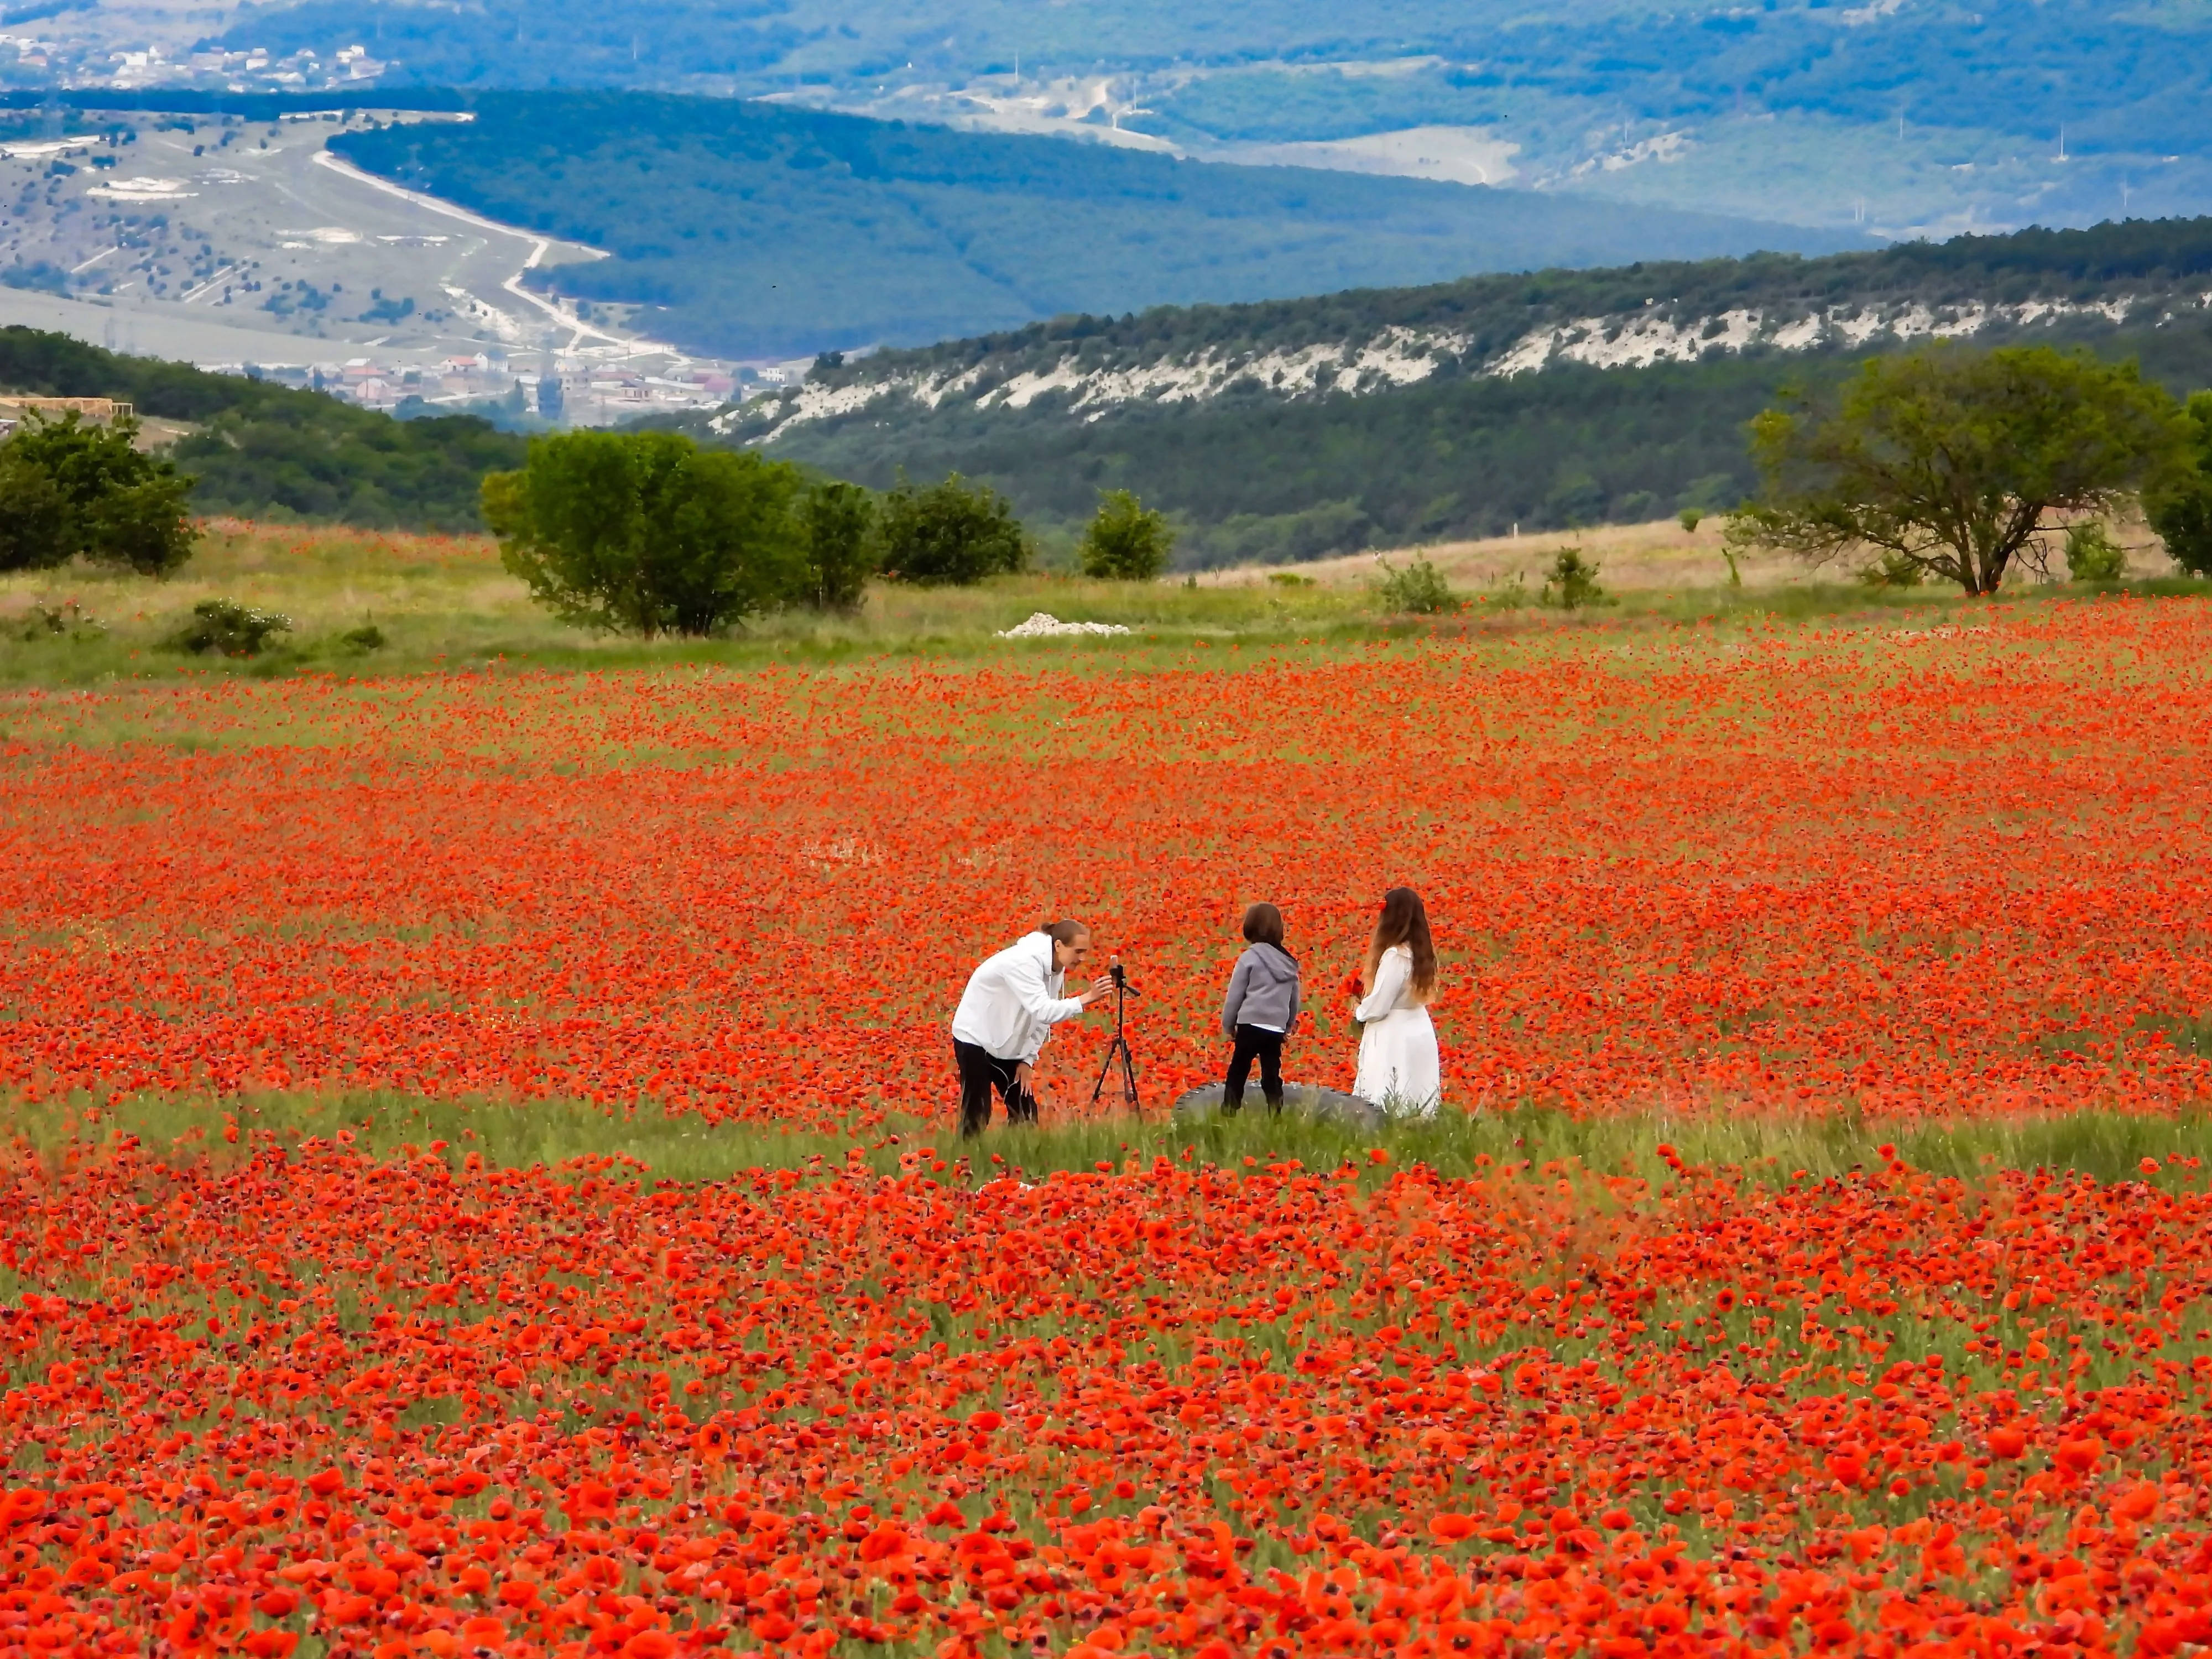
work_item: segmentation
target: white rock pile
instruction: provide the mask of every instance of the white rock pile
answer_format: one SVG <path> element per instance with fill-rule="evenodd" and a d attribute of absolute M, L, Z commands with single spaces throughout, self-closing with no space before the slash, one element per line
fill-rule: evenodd
<path fill-rule="evenodd" d="M 1124 625 L 1092 622 L 1060 621 L 1049 613 L 1037 612 L 1012 629 L 1000 631 L 997 636 L 1003 638 L 1030 638 L 1056 636 L 1128 635 L 1131 630 Z"/>

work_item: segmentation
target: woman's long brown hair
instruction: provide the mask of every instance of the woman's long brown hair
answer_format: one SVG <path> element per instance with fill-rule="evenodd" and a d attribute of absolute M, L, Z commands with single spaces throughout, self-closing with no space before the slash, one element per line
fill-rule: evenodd
<path fill-rule="evenodd" d="M 1380 959 L 1385 951 L 1401 944 L 1409 947 L 1413 959 L 1409 988 L 1414 1006 L 1425 1006 L 1434 990 L 1437 963 L 1430 925 L 1422 900 L 1413 890 L 1401 885 L 1387 891 L 1368 951 L 1364 980 L 1364 988 L 1371 994 Z"/>

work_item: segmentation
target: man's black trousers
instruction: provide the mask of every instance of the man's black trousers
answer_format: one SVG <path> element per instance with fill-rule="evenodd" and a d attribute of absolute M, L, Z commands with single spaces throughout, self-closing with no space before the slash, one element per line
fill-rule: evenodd
<path fill-rule="evenodd" d="M 992 1092 L 994 1087 L 1005 1099 L 1009 1123 L 1036 1124 L 1038 1114 L 1035 1096 L 1015 1080 L 1018 1061 L 994 1057 L 985 1048 L 955 1038 L 953 1043 L 962 1087 L 960 1133 L 963 1139 L 978 1135 L 990 1122 L 993 1109 Z"/>

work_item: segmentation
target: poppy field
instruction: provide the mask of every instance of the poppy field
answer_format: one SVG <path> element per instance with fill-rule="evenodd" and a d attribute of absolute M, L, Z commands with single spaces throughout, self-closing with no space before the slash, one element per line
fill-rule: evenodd
<path fill-rule="evenodd" d="M 1239 650 L 1227 643 L 769 669 L 188 681 L 11 696 L 0 729 L 0 1083 L 16 1115 L 76 1130 L 11 1155 L 0 1220 L 0 1650 L 47 1652 L 1185 1654 L 2172 1653 L 2212 1638 L 2212 1358 L 2205 1310 L 2212 1188 L 2191 1154 L 2204 1100 L 2208 611 L 2193 600 L 1988 605 L 1959 625 L 1625 626 Z M 1127 968 L 1147 1109 L 1216 1073 L 1218 1004 L 1246 902 L 1280 903 L 1317 1018 L 1291 1042 L 1291 1074 L 1343 1087 L 1353 1067 L 1346 988 L 1376 896 L 1401 880 L 1427 896 L 1444 964 L 1437 1011 L 1450 1109 L 1655 1121 L 1654 1158 L 1618 1168 L 1485 1155 L 1449 1179 L 1384 1143 L 1346 1162 L 1170 1147 L 1055 1166 L 1020 1135 L 957 1146 L 944 1020 L 972 963 L 1048 916 L 1084 915 Z M 585 1146 L 556 1167 L 511 1168 L 459 1135 L 398 1151 L 274 1132 L 256 1103 L 354 1091 L 682 1118 L 703 1135 L 791 1129 L 826 1149 L 812 1164 L 681 1183 Z M 2114 1180 L 2047 1169 L 1936 1173 L 1895 1151 L 1930 1132 L 2066 1113 L 2171 1124 L 2172 1142 Z M 1847 1173 L 1686 1161 L 1666 1123 L 1845 1118 L 1891 1141 Z M 1047 1128 L 1082 1119 L 1104 1033 L 1096 1018 L 1047 1048 Z M 198 1102 L 198 1143 L 155 1146 L 117 1132 L 147 1098 Z"/>

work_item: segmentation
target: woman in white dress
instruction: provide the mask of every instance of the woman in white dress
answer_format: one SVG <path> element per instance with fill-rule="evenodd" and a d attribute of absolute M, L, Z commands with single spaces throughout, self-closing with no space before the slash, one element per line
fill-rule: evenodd
<path fill-rule="evenodd" d="M 1355 1093 L 1396 1116 L 1433 1116 L 1441 1101 L 1440 1060 L 1435 1032 L 1426 1005 L 1435 988 L 1436 955 L 1423 902 L 1412 889 L 1401 886 L 1388 891 L 1369 949 L 1361 984 L 1365 993 L 1354 1012 L 1362 1027 Z"/>

